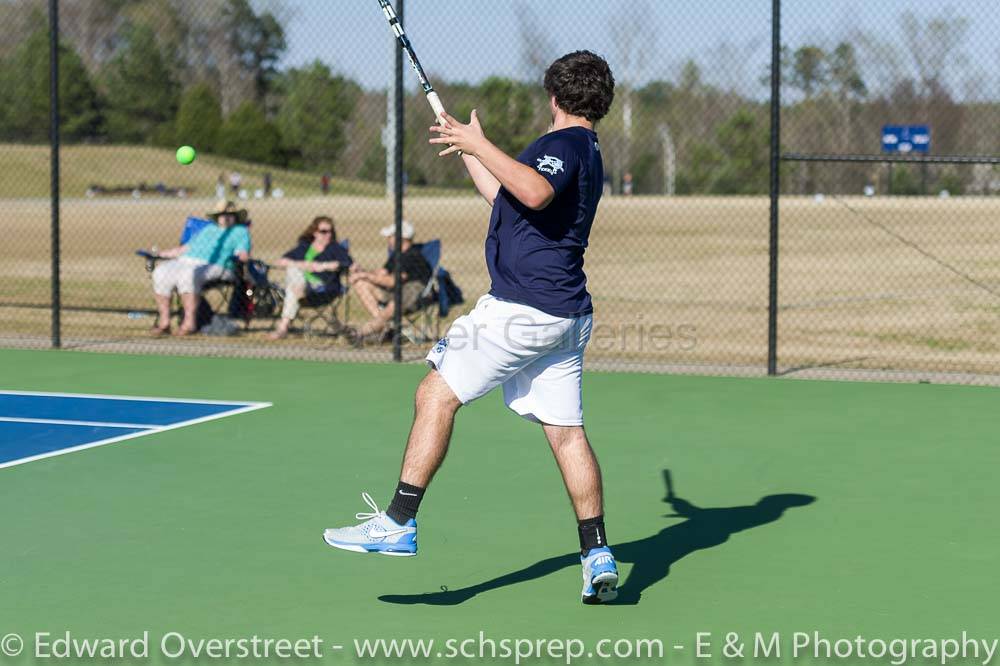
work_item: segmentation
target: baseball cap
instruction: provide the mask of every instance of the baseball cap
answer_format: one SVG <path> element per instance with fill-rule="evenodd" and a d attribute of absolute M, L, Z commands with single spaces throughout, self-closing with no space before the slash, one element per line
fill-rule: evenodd
<path fill-rule="evenodd" d="M 402 237 L 405 239 L 413 239 L 415 231 L 413 225 L 404 219 L 401 226 L 402 228 Z M 395 225 L 393 224 L 380 229 L 381 236 L 386 237 L 394 236 L 395 232 Z"/>

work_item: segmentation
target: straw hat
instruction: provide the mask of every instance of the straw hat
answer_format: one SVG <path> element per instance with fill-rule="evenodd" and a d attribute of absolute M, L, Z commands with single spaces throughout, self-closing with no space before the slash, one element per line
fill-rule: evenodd
<path fill-rule="evenodd" d="M 208 213 L 207 217 L 213 220 L 217 221 L 219 217 L 225 214 L 231 214 L 236 216 L 236 222 L 239 224 L 245 224 L 247 220 L 248 214 L 247 210 L 243 209 L 238 209 L 235 203 L 231 201 L 220 200 L 217 204 L 214 211 Z"/>

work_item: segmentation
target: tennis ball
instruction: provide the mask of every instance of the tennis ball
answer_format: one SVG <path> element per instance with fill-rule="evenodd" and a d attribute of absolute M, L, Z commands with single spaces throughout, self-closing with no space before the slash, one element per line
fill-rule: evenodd
<path fill-rule="evenodd" d="M 196 152 L 193 147 L 185 145 L 177 149 L 176 154 L 176 158 L 179 163 L 183 165 L 191 164 L 196 159 Z"/>

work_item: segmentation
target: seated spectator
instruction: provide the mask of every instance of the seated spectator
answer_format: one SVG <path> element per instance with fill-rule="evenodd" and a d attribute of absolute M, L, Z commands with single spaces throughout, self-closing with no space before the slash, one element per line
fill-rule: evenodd
<path fill-rule="evenodd" d="M 187 335 L 196 332 L 196 311 L 203 286 L 209 281 L 234 277 L 235 259 L 244 262 L 248 261 L 251 248 L 250 234 L 246 224 L 246 210 L 237 210 L 233 202 L 221 202 L 216 211 L 208 215 L 216 224 L 206 226 L 184 245 L 159 252 L 157 256 L 171 260 L 159 264 L 153 272 L 153 288 L 159 316 L 158 323 L 151 329 L 154 335 L 161 336 L 170 333 L 170 309 L 172 292 L 176 289 L 180 295 L 184 316 L 176 335 Z"/>
<path fill-rule="evenodd" d="M 369 271 L 356 266 L 351 267 L 349 280 L 352 288 L 362 304 L 372 317 L 370 321 L 350 333 L 357 341 L 383 335 L 394 317 L 393 291 L 395 286 L 394 259 L 391 255 L 384 266 L 376 271 Z M 414 227 L 405 220 L 402 224 L 402 252 L 400 258 L 402 289 L 402 303 L 404 314 L 419 308 L 421 293 L 431 277 L 432 268 L 420 252 L 420 247 L 413 242 Z M 395 225 L 384 227 L 380 232 L 387 240 L 390 253 L 395 249 Z"/>
<path fill-rule="evenodd" d="M 284 305 L 280 322 L 269 337 L 275 340 L 286 337 L 291 324 L 297 315 L 302 301 L 309 305 L 321 305 L 329 302 L 341 294 L 341 273 L 352 265 L 352 259 L 344 248 L 338 243 L 333 220 L 326 215 L 315 218 L 299 237 L 297 245 L 282 256 L 275 264 L 286 269 Z"/>

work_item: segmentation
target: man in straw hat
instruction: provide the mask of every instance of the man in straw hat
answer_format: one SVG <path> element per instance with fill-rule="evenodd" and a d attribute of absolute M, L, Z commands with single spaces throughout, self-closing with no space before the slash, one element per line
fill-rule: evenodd
<path fill-rule="evenodd" d="M 248 262 L 251 248 L 250 234 L 246 225 L 247 211 L 236 207 L 233 202 L 220 201 L 215 210 L 206 216 L 216 223 L 206 225 L 183 245 L 159 252 L 157 257 L 170 260 L 159 264 L 153 272 L 153 287 L 159 318 L 151 332 L 158 337 L 170 333 L 170 307 L 172 291 L 176 290 L 180 295 L 184 313 L 183 321 L 176 334 L 187 335 L 196 332 L 196 314 L 198 302 L 203 286 L 209 281 L 231 277 L 236 261 Z"/>

